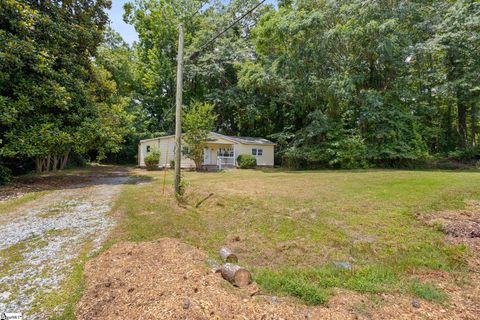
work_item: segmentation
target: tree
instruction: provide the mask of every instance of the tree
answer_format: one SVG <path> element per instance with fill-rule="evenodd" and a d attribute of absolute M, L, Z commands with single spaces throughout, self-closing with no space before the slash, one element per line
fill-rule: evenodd
<path fill-rule="evenodd" d="M 91 151 L 101 159 L 107 152 L 116 152 L 129 125 L 129 118 L 125 111 L 125 102 L 120 98 L 115 96 L 116 85 L 107 69 L 95 63 L 98 46 L 102 43 L 105 27 L 108 21 L 105 10 L 111 6 L 109 0 L 82 1 L 27 1 L 7 0 L 0 3 L 0 140 L 0 155 L 5 159 L 35 160 L 36 168 L 39 172 L 64 168 L 72 151 L 85 155 Z"/>
<path fill-rule="evenodd" d="M 204 151 L 205 150 L 209 132 L 213 129 L 213 126 L 217 117 L 213 112 L 214 106 L 211 104 L 194 101 L 183 115 L 183 127 L 185 131 L 183 135 L 183 139 L 186 144 L 186 148 L 182 151 L 186 157 L 192 159 L 195 163 L 197 170 L 200 170 L 204 159 Z"/>

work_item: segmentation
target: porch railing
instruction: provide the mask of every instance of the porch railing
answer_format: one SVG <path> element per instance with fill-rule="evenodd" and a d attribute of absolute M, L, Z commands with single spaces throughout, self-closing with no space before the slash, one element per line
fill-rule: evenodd
<path fill-rule="evenodd" d="M 217 164 L 219 167 L 219 169 L 222 169 L 223 166 L 228 165 L 235 165 L 235 158 L 233 157 L 217 156 Z"/>

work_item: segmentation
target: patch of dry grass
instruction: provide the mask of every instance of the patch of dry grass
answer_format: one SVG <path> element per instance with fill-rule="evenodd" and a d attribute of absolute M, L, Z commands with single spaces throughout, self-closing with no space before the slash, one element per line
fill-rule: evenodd
<path fill-rule="evenodd" d="M 463 271 L 464 246 L 453 246 L 445 243 L 443 233 L 415 218 L 417 214 L 464 207 L 466 199 L 480 199 L 480 172 L 371 170 L 347 171 L 286 171 L 269 169 L 265 170 L 235 170 L 217 173 L 185 172 L 188 185 L 184 203 L 180 205 L 175 201 L 171 187 L 173 175 L 171 171 L 167 172 L 166 191 L 163 195 L 163 171 L 136 171 L 140 175 L 147 175 L 155 180 L 150 184 L 126 187 L 114 210 L 122 222 L 116 234 L 116 239 L 139 241 L 155 239 L 166 236 L 179 238 L 208 252 L 215 258 L 219 246 L 228 245 L 238 253 L 242 264 L 254 269 L 257 280 L 274 291 L 293 293 L 306 282 L 322 290 L 339 287 L 365 292 L 377 292 L 387 290 L 399 290 L 405 283 L 406 275 L 425 270 Z M 354 266 L 354 272 L 330 271 L 334 261 L 347 261 Z M 211 193 L 215 194 L 197 208 L 197 204 Z M 316 296 L 323 297 L 324 293 L 308 288 Z M 315 280 L 317 274 L 322 274 L 322 281 Z M 310 301 L 300 293 L 302 299 Z"/>

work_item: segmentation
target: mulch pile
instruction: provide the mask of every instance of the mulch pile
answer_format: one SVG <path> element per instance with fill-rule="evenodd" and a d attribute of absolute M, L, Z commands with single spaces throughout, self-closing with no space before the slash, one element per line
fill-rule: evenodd
<path fill-rule="evenodd" d="M 164 238 L 153 242 L 131 243 L 119 243 L 86 264 L 86 287 L 83 297 L 77 305 L 76 314 L 78 320 L 113 319 L 310 319 L 476 319 L 480 311 L 477 297 L 480 295 L 479 285 L 469 289 L 455 287 L 454 291 L 447 290 L 451 298 L 450 307 L 424 301 L 412 303 L 412 298 L 407 295 L 388 294 L 384 293 L 377 296 L 378 300 L 373 300 L 364 295 L 339 289 L 326 306 L 307 306 L 291 298 L 281 297 L 273 297 L 260 291 L 255 283 L 245 288 L 236 288 L 212 271 L 206 262 L 208 258 L 206 254 L 198 249 L 171 238 Z M 438 280 L 438 274 L 433 277 Z"/>
<path fill-rule="evenodd" d="M 446 241 L 453 244 L 466 244 L 471 250 L 472 255 L 467 261 L 468 263 L 477 273 L 480 272 L 480 201 L 469 201 L 467 204 L 467 208 L 463 210 L 447 210 L 425 215 L 421 218 L 428 223 L 426 224 L 440 226 L 446 235 Z"/>
<path fill-rule="evenodd" d="M 77 307 L 77 319 L 224 319 L 311 319 L 311 313 L 305 306 L 285 303 L 270 299 L 255 297 L 259 288 L 254 284 L 242 289 L 233 287 L 218 274 L 209 270 L 206 263 L 207 257 L 202 251 L 173 239 L 165 238 L 158 241 L 138 244 L 126 243 L 116 245 L 86 265 L 87 283 L 86 292 Z"/>

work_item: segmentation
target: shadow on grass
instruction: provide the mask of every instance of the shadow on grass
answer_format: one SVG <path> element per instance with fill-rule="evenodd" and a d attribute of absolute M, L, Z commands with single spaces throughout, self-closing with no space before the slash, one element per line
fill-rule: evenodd
<path fill-rule="evenodd" d="M 409 172 L 440 172 L 463 173 L 471 173 L 480 174 L 480 169 L 475 168 L 465 169 L 452 169 L 418 168 L 413 169 L 405 168 L 379 168 L 357 169 L 292 169 L 279 167 L 277 168 L 267 168 L 249 169 L 260 171 L 267 174 L 282 173 L 289 173 L 293 174 L 310 173 L 349 173 L 356 174 L 378 172 L 402 172 L 400 171 Z"/>
<path fill-rule="evenodd" d="M 1 200 L 8 200 L 35 193 L 46 191 L 64 190 L 81 188 L 98 185 L 111 185 L 138 184 L 147 183 L 153 180 L 153 177 L 146 175 L 133 175 L 131 169 L 134 167 L 124 166 L 101 165 L 82 168 L 68 169 L 61 171 L 44 173 L 40 174 L 33 173 L 21 176 L 15 177 L 12 182 L 8 185 L 0 187 Z"/>

